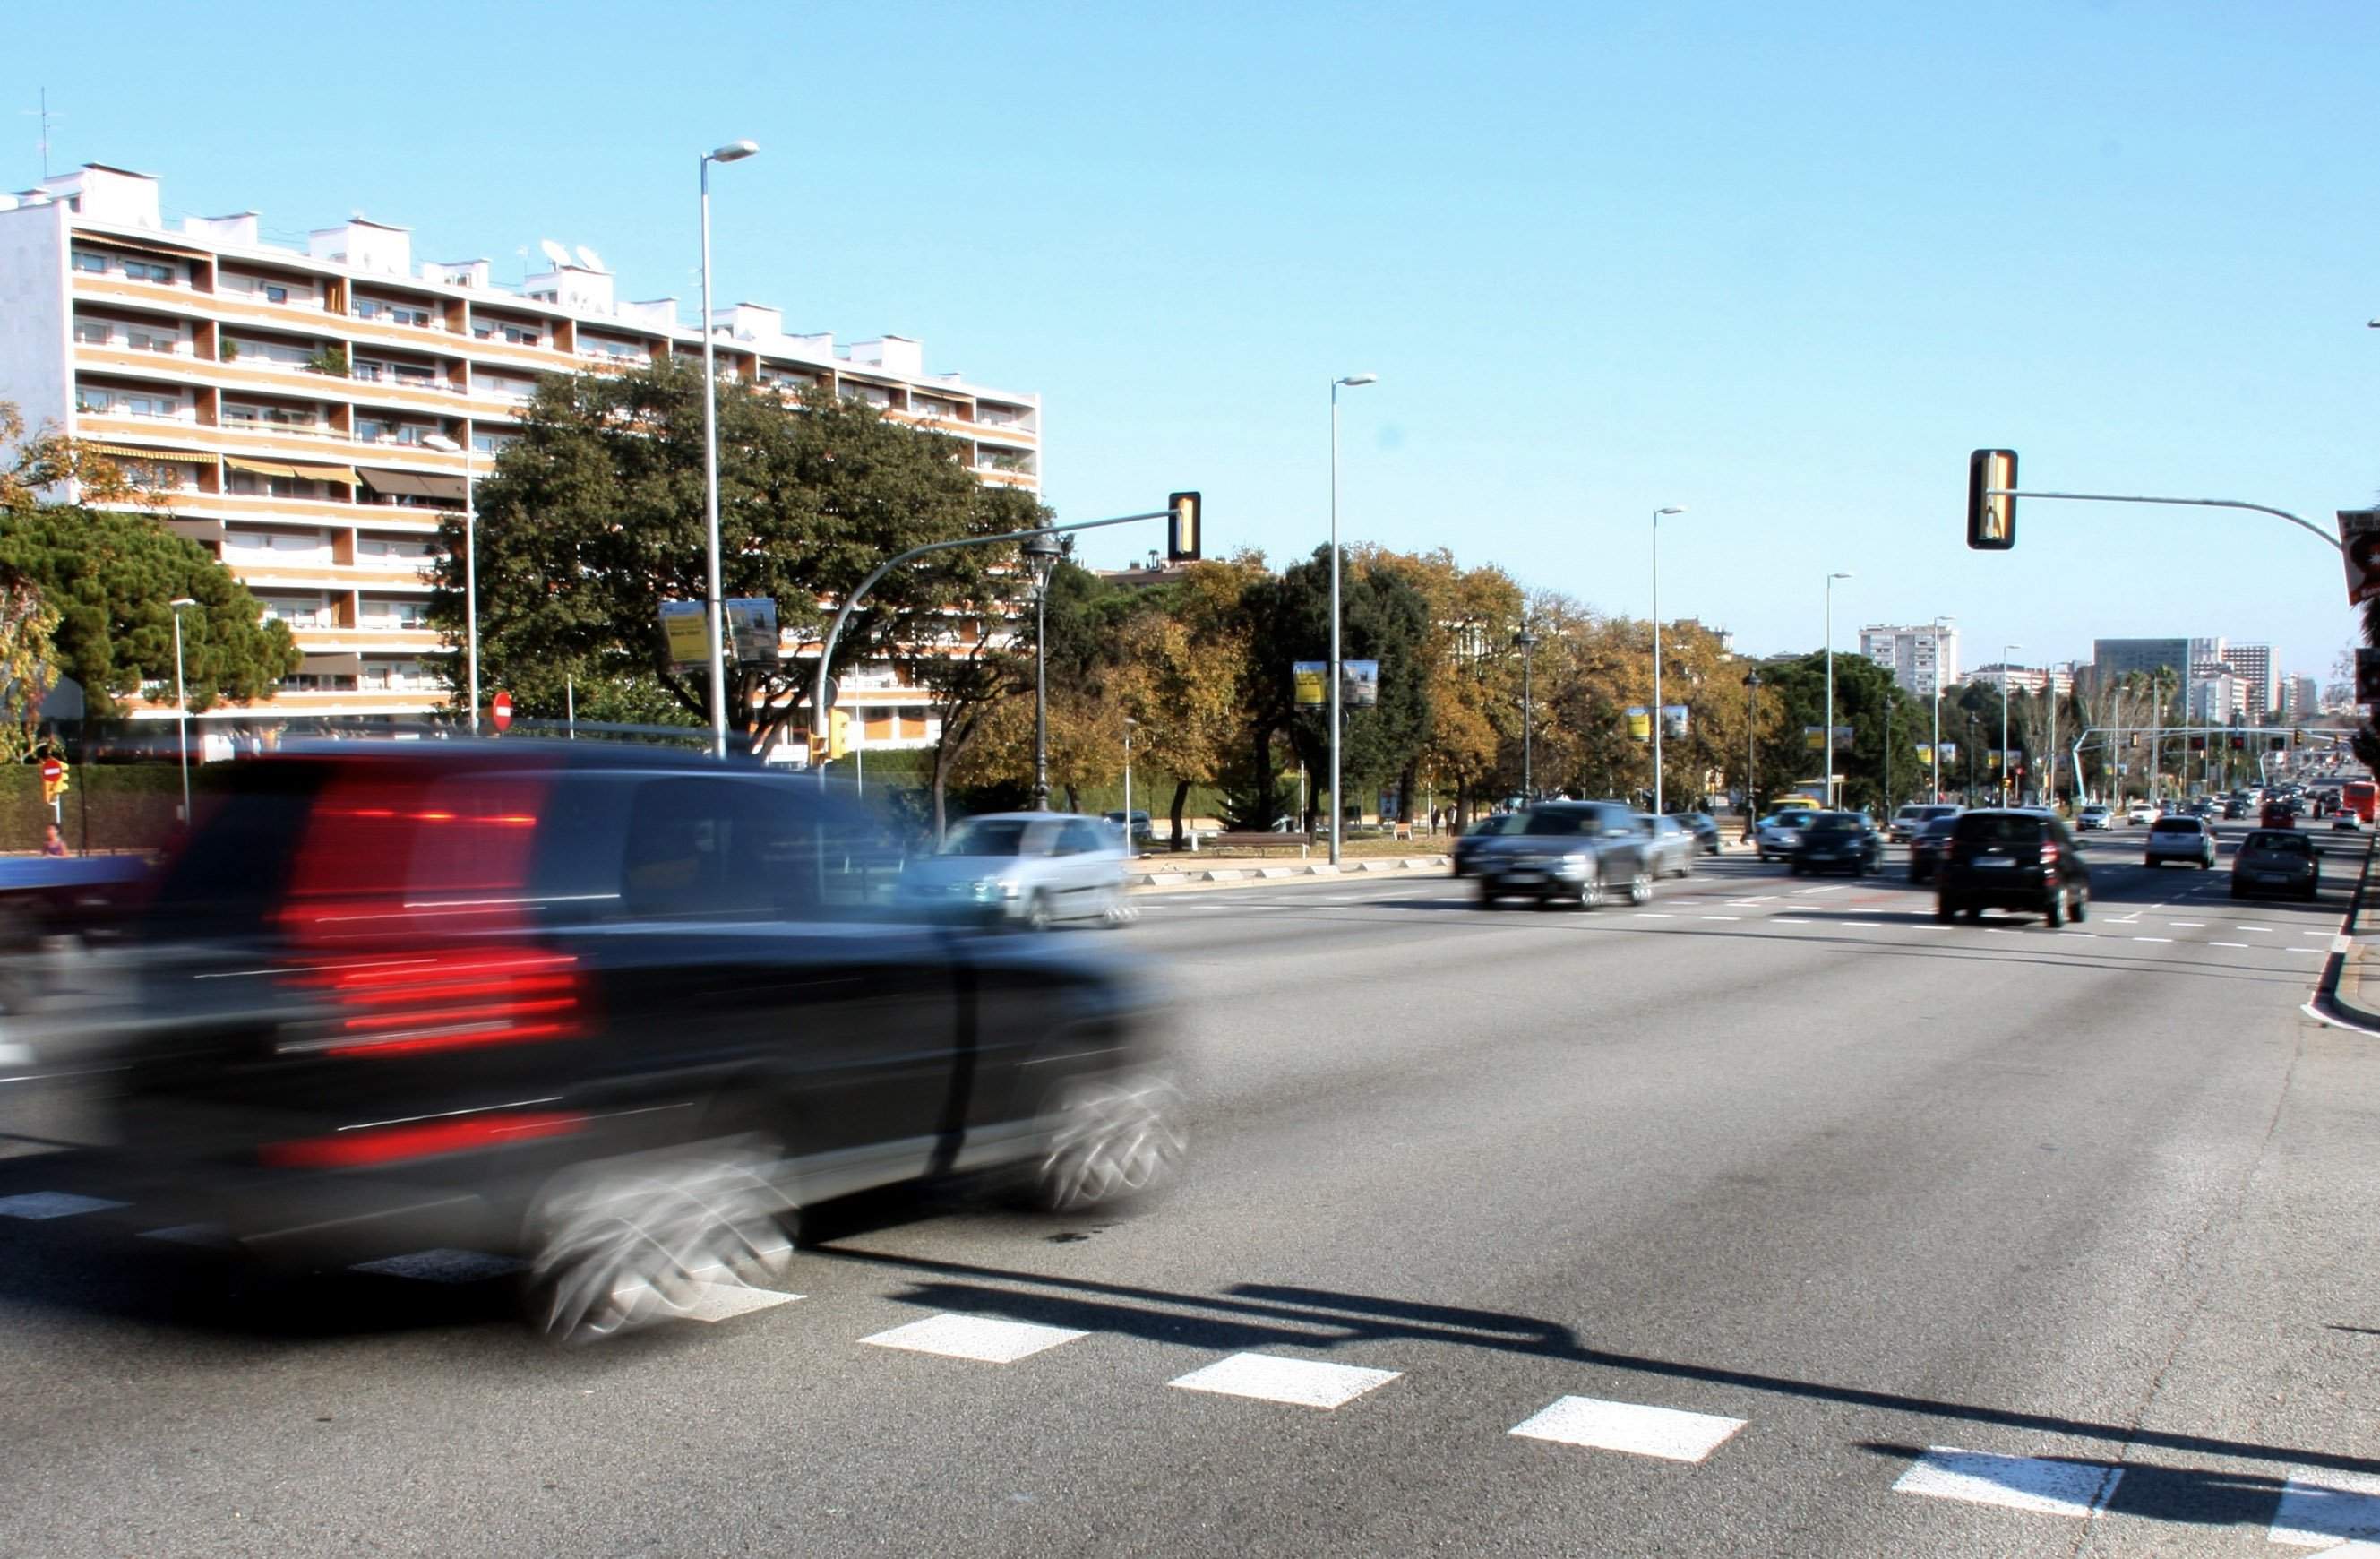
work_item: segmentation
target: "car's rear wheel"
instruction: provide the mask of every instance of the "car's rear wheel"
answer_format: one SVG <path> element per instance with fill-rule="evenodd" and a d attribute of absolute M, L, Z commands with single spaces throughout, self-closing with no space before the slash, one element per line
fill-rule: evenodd
<path fill-rule="evenodd" d="M 1954 902 L 1946 897 L 1937 898 L 1934 918 L 1937 923 L 1949 923 L 1954 920 L 1959 909 Z"/>
<path fill-rule="evenodd" d="M 2065 922 L 2064 891 L 2060 889 L 2052 892 L 2044 902 L 2043 920 L 2046 927 L 2054 930 L 2060 928 Z"/>
<path fill-rule="evenodd" d="M 1480 907 L 1488 909 L 1499 908 L 1499 895 L 1483 880 L 1478 891 L 1477 900 Z"/>

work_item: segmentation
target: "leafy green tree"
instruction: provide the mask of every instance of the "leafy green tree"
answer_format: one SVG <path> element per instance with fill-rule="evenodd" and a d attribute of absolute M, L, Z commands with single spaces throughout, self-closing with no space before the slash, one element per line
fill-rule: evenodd
<path fill-rule="evenodd" d="M 57 616 L 53 637 L 57 670 L 81 683 L 91 714 L 105 718 L 122 713 L 121 700 L 149 684 L 170 683 L 175 671 L 173 599 L 194 598 L 200 606 L 183 616 L 184 683 L 191 708 L 268 698 L 301 659 L 285 624 L 263 621 L 255 599 L 211 554 L 145 514 L 52 505 L 18 512 L 0 520 L 0 579 L 28 585 Z"/>
<path fill-rule="evenodd" d="M 1852 727 L 1852 747 L 1835 754 L 1834 769 L 1843 807 L 1884 809 L 1888 798 L 1883 782 L 1886 713 L 1889 709 L 1894 758 L 1894 795 L 1905 795 L 1920 781 L 1912 746 L 1931 731 L 1924 705 L 1901 690 L 1888 671 L 1864 656 L 1838 652 L 1834 658 L 1834 725 Z M 1799 659 L 1767 664 L 1760 667 L 1764 705 L 1774 698 L 1780 718 L 1760 751 L 1759 767 L 1765 789 L 1772 795 L 1794 781 L 1817 782 L 1827 767 L 1824 750 L 1810 746 L 1804 732 L 1826 725 L 1826 655 L 1819 652 Z M 1990 742 L 1998 743 L 1998 694 L 1977 687 L 1990 701 Z M 1955 739 L 1949 709 L 1945 709 L 1945 740 Z M 1973 751 L 1962 744 L 1962 761 Z"/>
<path fill-rule="evenodd" d="M 521 432 L 477 490 L 482 684 L 546 688 L 555 666 L 581 667 L 597 678 L 650 680 L 696 720 L 708 719 L 707 670 L 672 665 L 658 624 L 663 602 L 703 600 L 707 591 L 701 379 L 699 370 L 672 361 L 625 372 L 547 376 L 523 413 Z M 718 398 L 722 591 L 727 597 L 773 597 L 782 627 L 799 638 L 822 632 L 831 607 L 886 558 L 920 543 L 1047 524 L 1047 513 L 1030 494 L 980 485 L 962 466 L 959 441 L 887 422 L 873 407 L 814 392 L 796 404 L 753 384 L 721 382 Z M 998 599 L 1016 552 L 1004 546 L 953 550 L 897 569 L 878 584 L 846 626 L 832 670 L 887 657 L 911 670 L 952 657 L 955 607 Z M 730 664 L 729 725 L 759 748 L 781 736 L 809 698 L 808 669 L 793 664 Z M 443 526 L 444 554 L 434 567 L 431 622 L 458 638 L 463 623 L 460 517 Z"/>

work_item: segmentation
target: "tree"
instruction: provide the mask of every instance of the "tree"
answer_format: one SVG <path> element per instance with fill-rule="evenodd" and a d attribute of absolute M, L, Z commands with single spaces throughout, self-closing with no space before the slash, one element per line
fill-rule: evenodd
<path fill-rule="evenodd" d="M 1261 575 L 1261 562 L 1245 558 L 1192 565 L 1183 581 L 1150 591 L 1123 625 L 1116 680 L 1119 703 L 1135 725 L 1135 749 L 1147 761 L 1175 780 L 1170 806 L 1172 848 L 1184 848 L 1184 810 L 1194 784 L 1220 782 L 1234 754 L 1245 685 L 1251 674 L 1251 638 L 1244 601 Z"/>
<path fill-rule="evenodd" d="M 630 371 L 547 376 L 523 413 L 521 433 L 477 489 L 482 677 L 504 685 L 535 681 L 538 668 L 570 664 L 601 677 L 648 678 L 696 719 L 708 719 L 707 669 L 674 666 L 658 627 L 662 602 L 704 600 L 707 584 L 701 374 L 674 361 Z M 775 599 L 781 627 L 799 637 L 821 633 L 829 609 L 888 557 L 924 542 L 1034 528 L 1049 518 L 1031 494 L 980 485 L 963 467 L 958 441 L 887 422 L 874 407 L 814 391 L 796 404 L 751 383 L 721 382 L 718 397 L 722 594 Z M 910 671 L 967 651 L 964 622 L 982 623 L 1017 556 L 1013 546 L 987 546 L 933 554 L 889 573 L 849 619 L 830 670 L 888 658 Z M 729 668 L 728 725 L 758 749 L 779 737 L 808 699 L 811 673 L 799 665 L 748 662 Z M 459 636 L 463 621 L 460 516 L 444 524 L 430 615 L 432 624 Z"/>
<path fill-rule="evenodd" d="M 173 533 L 155 518 L 130 512 L 54 506 L 16 513 L 0 523 L 0 579 L 31 588 L 57 616 L 53 639 L 57 670 L 81 684 L 90 713 L 102 718 L 121 713 L 121 700 L 175 675 L 173 599 L 190 598 L 200 603 L 182 620 L 184 684 L 191 708 L 267 698 L 302 659 L 285 624 L 266 621 L 250 592 L 200 544 Z"/>
<path fill-rule="evenodd" d="M 1850 808 L 1882 808 L 1888 801 L 1883 779 L 1886 712 L 1890 711 L 1897 795 L 1918 774 L 1911 751 L 1922 726 L 1931 736 L 1924 706 L 1902 691 L 1888 670 L 1864 656 L 1838 654 L 1834 658 L 1834 725 L 1852 727 L 1851 747 L 1836 751 L 1833 764 L 1841 805 Z M 1759 756 L 1760 770 L 1772 792 L 1796 781 L 1816 782 L 1826 770 L 1826 753 L 1804 734 L 1826 726 L 1826 654 L 1821 651 L 1791 661 L 1773 663 L 1761 667 L 1764 700 L 1774 695 L 1780 717 Z M 1971 685 L 1957 700 L 1961 711 L 1972 712 L 1972 700 L 1990 700 L 1989 742 L 1998 745 L 1998 693 L 1984 685 Z M 1945 738 L 1953 740 L 1950 710 L 1945 709 Z"/>

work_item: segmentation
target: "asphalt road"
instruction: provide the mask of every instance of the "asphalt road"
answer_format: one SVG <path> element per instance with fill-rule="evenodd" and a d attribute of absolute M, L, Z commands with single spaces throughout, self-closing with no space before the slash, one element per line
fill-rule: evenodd
<path fill-rule="evenodd" d="M 2275 1554 L 2380 1529 L 2380 1304 L 2369 1195 L 2380 1042 L 2301 1013 L 2338 925 L 2364 841 L 2334 841 L 2320 904 L 2233 904 L 2222 872 L 2143 870 L 2139 828 L 2092 837 L 2093 914 L 2063 932 L 2013 916 L 1943 927 L 1900 878 L 1807 881 L 1731 856 L 1634 910 L 1479 909 L 1466 883 L 1405 878 L 1159 895 L 1109 945 L 1171 988 L 1198 1137 L 1193 1175 L 1134 1217 L 1044 1221 L 945 1192 L 826 1210 L 783 1296 L 580 1352 L 549 1350 L 508 1321 L 504 1282 L 458 1256 L 323 1279 L 256 1311 L 208 1304 L 216 1267 L 142 1218 L 138 1189 L 85 1179 L 71 1079 L 0 1084 L 1 1553 L 840 1554 Z"/>

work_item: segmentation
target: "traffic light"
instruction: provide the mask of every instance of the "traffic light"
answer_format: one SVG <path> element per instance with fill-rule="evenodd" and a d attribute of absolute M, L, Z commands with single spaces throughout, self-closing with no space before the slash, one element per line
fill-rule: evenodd
<path fill-rule="evenodd" d="M 849 736 L 851 717 L 848 712 L 841 709 L 832 709 L 829 713 L 827 757 L 830 761 L 838 761 L 847 756 L 850 750 Z"/>
<path fill-rule="evenodd" d="M 2268 737 L 2267 751 L 2284 751 L 2289 742 L 2285 737 L 2276 736 Z"/>
<path fill-rule="evenodd" d="M 2012 493 L 2017 485 L 2017 454 L 2011 450 L 1984 449 L 1971 453 L 1966 517 L 1967 545 L 1973 550 L 2009 550 L 2014 546 L 2016 501 L 2012 495 L 1987 496 L 1994 492 Z"/>
<path fill-rule="evenodd" d="M 1201 556 L 1201 493 L 1194 492 L 1170 493 L 1167 505 L 1171 513 L 1168 540 L 1168 560 L 1172 563 L 1198 561 Z"/>
<path fill-rule="evenodd" d="M 2244 735 L 2240 733 L 2232 733 L 2229 737 L 2229 745 L 2232 751 L 2244 751 L 2246 747 L 2246 738 Z"/>
<path fill-rule="evenodd" d="M 2189 749 L 2193 752 L 2203 752 L 2206 747 L 2206 737 L 2203 735 L 2192 735 L 2189 739 Z"/>

